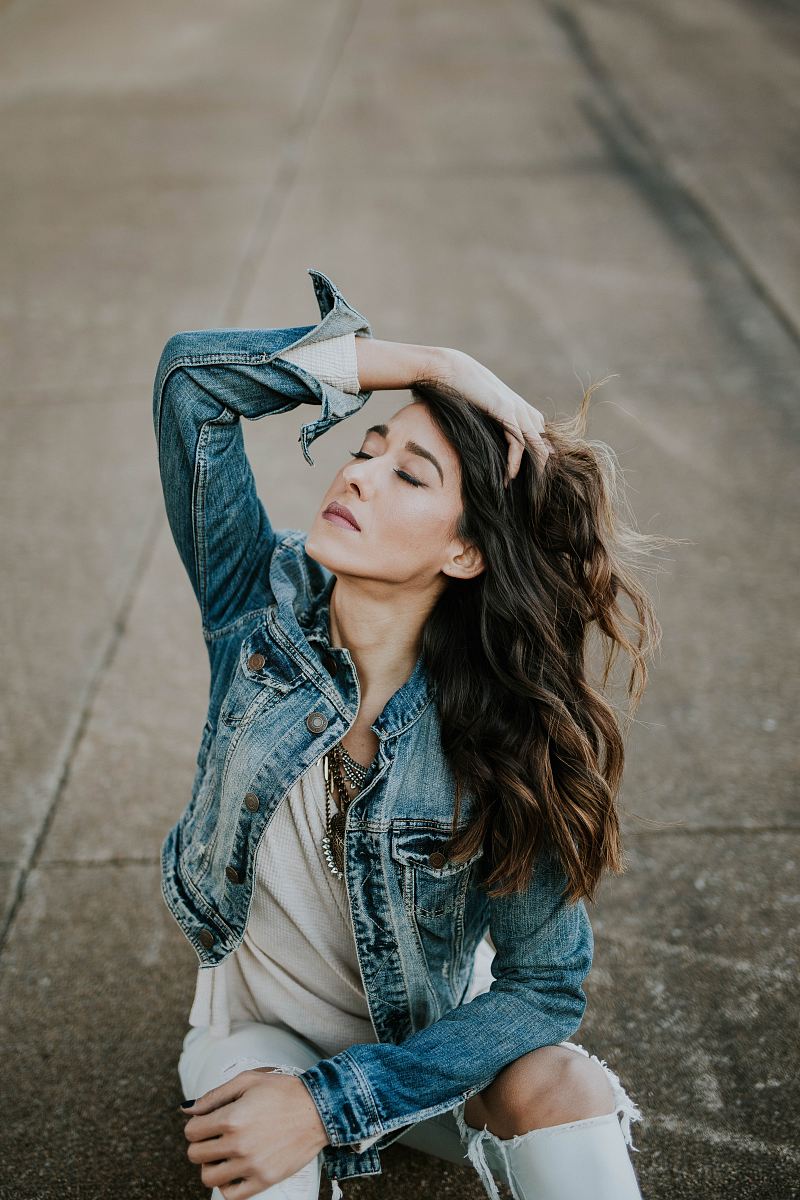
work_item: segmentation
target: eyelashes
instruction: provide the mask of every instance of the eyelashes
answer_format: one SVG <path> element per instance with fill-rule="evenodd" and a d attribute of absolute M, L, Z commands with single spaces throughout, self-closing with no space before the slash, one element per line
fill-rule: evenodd
<path fill-rule="evenodd" d="M 395 472 L 400 478 L 416 487 L 426 486 L 403 470 L 395 468 Z M 369 455 L 362 451 L 355 452 L 353 451 L 347 451 L 354 458 L 370 459 L 374 456 Z"/>

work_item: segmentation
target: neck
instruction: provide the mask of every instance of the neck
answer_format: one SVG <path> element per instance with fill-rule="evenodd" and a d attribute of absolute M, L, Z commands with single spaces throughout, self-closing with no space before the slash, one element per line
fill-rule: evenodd
<path fill-rule="evenodd" d="M 421 634 L 432 604 L 432 596 L 356 577 L 337 576 L 330 597 L 330 636 L 332 645 L 347 648 L 353 659 L 363 695 L 395 691 L 410 677 L 420 652 Z"/>

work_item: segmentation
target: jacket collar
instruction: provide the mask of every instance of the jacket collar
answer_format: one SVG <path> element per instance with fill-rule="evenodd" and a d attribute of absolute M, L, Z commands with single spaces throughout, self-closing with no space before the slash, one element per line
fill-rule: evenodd
<path fill-rule="evenodd" d="M 327 652 L 352 673 L 355 691 L 355 666 L 348 650 L 330 645 L 330 598 L 337 577 L 305 552 L 306 533 L 289 529 L 280 533 L 270 563 L 270 586 L 276 602 L 278 619 L 283 632 L 299 657 L 327 692 L 334 681 L 322 663 L 322 655 Z M 417 719 L 434 697 L 435 689 L 420 654 L 409 678 L 389 699 L 372 727 L 381 740 L 401 733 Z"/>

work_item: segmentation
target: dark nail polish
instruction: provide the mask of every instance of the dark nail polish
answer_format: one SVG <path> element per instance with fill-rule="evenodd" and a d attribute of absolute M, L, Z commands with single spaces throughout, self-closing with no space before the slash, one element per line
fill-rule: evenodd
<path fill-rule="evenodd" d="M 192 1106 L 195 1102 L 196 1098 L 191 1099 L 185 1099 L 181 1101 L 181 1107 L 188 1107 Z"/>

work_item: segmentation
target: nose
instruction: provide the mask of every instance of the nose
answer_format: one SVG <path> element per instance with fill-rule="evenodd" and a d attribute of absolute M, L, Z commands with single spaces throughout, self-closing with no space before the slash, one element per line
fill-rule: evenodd
<path fill-rule="evenodd" d="M 348 489 L 352 488 L 360 496 L 364 486 L 364 481 L 363 472 L 359 469 L 368 464 L 366 460 L 353 460 L 342 469 L 342 477 Z"/>

